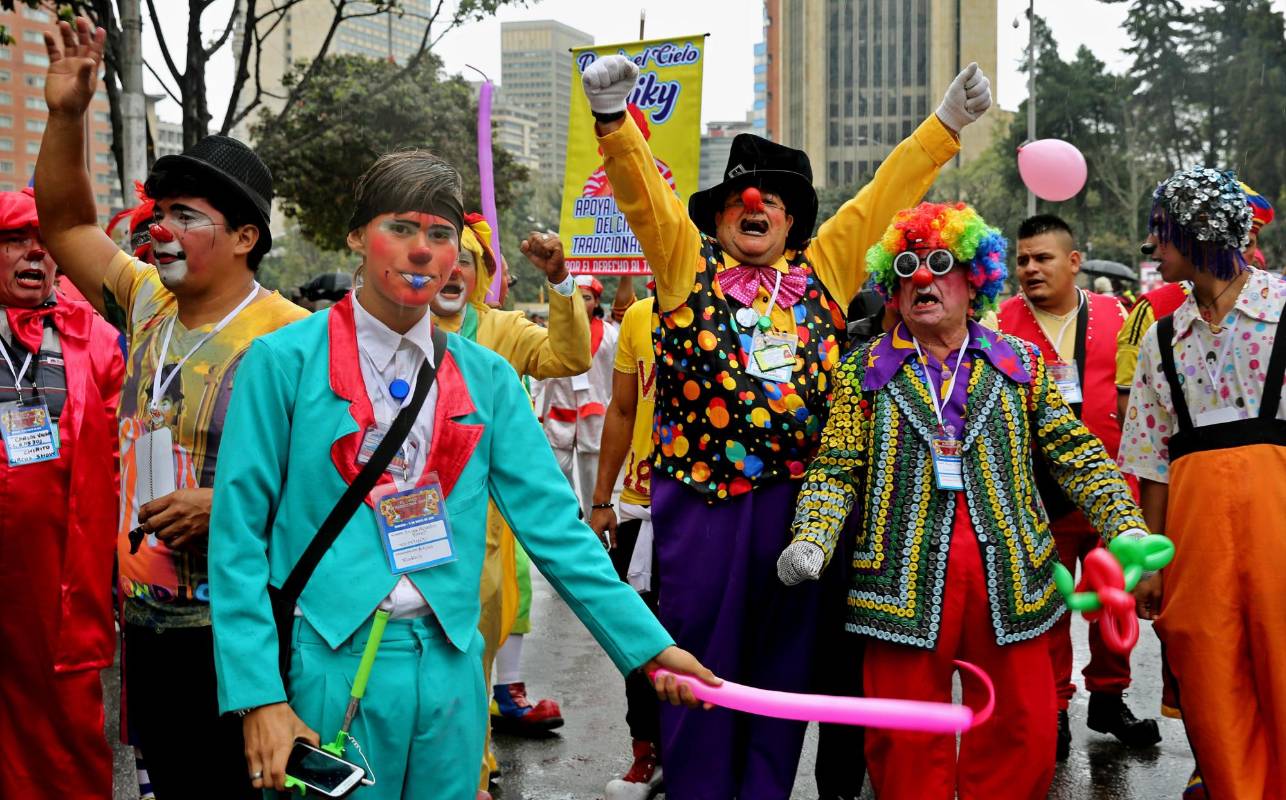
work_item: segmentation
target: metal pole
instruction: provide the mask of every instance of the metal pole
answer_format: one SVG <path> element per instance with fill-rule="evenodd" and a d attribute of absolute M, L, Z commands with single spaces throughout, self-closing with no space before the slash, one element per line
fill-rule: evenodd
<path fill-rule="evenodd" d="M 143 181 L 147 175 L 146 145 L 147 140 L 145 95 L 143 91 L 141 42 L 142 26 L 139 0 L 123 0 L 118 4 L 122 34 L 121 47 L 121 62 L 118 74 L 122 89 L 120 98 L 122 123 L 123 172 L 122 199 L 127 208 L 131 203 L 134 193 L 134 181 Z"/>
<path fill-rule="evenodd" d="M 639 40 L 642 41 L 644 37 L 646 14 L 646 9 L 640 9 L 639 30 Z"/>
<path fill-rule="evenodd" d="M 1029 91 L 1027 121 L 1027 141 L 1031 142 L 1036 140 L 1036 67 L 1035 63 L 1036 47 L 1034 20 L 1034 0 L 1029 0 L 1028 18 L 1029 28 L 1028 69 L 1028 87 Z M 1036 196 L 1029 189 L 1027 197 L 1027 216 L 1033 216 L 1036 212 Z"/>

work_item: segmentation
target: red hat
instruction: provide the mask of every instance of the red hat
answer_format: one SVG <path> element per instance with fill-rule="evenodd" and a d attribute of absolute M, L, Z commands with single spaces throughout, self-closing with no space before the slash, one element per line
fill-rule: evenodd
<path fill-rule="evenodd" d="M 27 227 L 39 227 L 33 189 L 28 186 L 19 191 L 0 192 L 0 230 L 15 230 Z"/>
<path fill-rule="evenodd" d="M 603 285 L 597 279 L 590 275 L 578 275 L 575 279 L 575 285 L 579 287 L 589 288 L 596 298 L 601 297 L 604 289 Z"/>
<path fill-rule="evenodd" d="M 154 201 L 147 195 L 141 182 L 135 181 L 136 195 L 141 202 L 138 206 L 120 212 L 111 219 L 106 228 L 107 235 L 112 236 L 115 228 L 122 220 L 128 217 L 130 221 L 130 233 L 135 232 L 150 225 L 154 218 Z"/>

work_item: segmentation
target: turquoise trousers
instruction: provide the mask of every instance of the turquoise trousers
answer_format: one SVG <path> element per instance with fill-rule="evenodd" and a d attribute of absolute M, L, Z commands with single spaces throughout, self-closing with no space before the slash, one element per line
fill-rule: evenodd
<path fill-rule="evenodd" d="M 477 789 L 477 769 L 482 760 L 489 693 L 481 668 L 483 640 L 476 632 L 467 653 L 452 646 L 433 617 L 389 621 L 361 705 L 351 729 L 374 774 L 375 785 L 359 788 L 351 797 L 360 800 L 474 800 Z M 319 733 L 323 743 L 333 740 L 343 720 L 353 680 L 370 631 L 369 621 L 335 651 L 300 617 L 295 622 L 289 681 L 290 706 L 304 723 Z M 350 741 L 344 756 L 361 767 L 363 760 Z M 265 792 L 265 797 L 287 797 L 274 792 Z"/>

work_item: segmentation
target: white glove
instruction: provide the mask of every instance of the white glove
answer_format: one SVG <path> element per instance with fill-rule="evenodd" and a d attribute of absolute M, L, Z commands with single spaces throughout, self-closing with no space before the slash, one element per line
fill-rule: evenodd
<path fill-rule="evenodd" d="M 627 97 L 635 86 L 639 73 L 639 68 L 634 62 L 621 55 L 607 55 L 595 61 L 585 69 L 582 75 L 582 84 L 592 112 L 600 114 L 613 114 L 625 111 Z"/>
<path fill-rule="evenodd" d="M 824 565 L 825 558 L 823 550 L 813 542 L 799 541 L 790 544 L 781 554 L 777 563 L 778 579 L 787 586 L 793 586 L 805 580 L 818 580 Z"/>
<path fill-rule="evenodd" d="M 936 115 L 947 127 L 958 133 L 966 126 L 978 120 L 992 103 L 989 80 L 975 62 L 968 65 L 950 84 L 940 104 L 936 110 Z"/>

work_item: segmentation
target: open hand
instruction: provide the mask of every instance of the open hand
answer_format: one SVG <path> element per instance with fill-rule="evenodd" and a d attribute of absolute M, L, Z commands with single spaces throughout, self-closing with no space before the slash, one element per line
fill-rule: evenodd
<path fill-rule="evenodd" d="M 103 59 L 106 33 L 103 28 L 94 28 L 88 19 L 82 16 L 76 18 L 74 27 L 66 21 L 59 21 L 56 32 L 45 32 L 44 37 L 49 63 L 46 75 L 45 88 L 46 103 L 50 112 L 78 116 L 83 115 L 92 101 L 98 81 L 99 68 Z"/>
<path fill-rule="evenodd" d="M 530 262 L 545 274 L 550 283 L 559 284 L 568 277 L 562 243 L 556 234 L 532 232 L 527 239 L 520 243 L 520 249 Z"/>
<path fill-rule="evenodd" d="M 644 665 L 643 670 L 652 678 L 658 698 L 674 705 L 682 704 L 691 707 L 701 705 L 707 709 L 712 708 L 711 704 L 698 701 L 689 687 L 676 680 L 674 675 L 653 677 L 655 670 L 663 668 L 680 675 L 690 675 L 711 686 L 718 686 L 722 684 L 721 680 L 699 662 L 691 653 L 675 646 L 670 646 Z"/>
<path fill-rule="evenodd" d="M 284 790 L 287 760 L 297 738 L 303 739 L 315 746 L 319 746 L 319 735 L 303 723 L 287 703 L 281 702 L 256 708 L 245 715 L 243 722 L 243 730 L 246 761 L 253 788 Z"/>
<path fill-rule="evenodd" d="M 978 120 L 991 105 L 992 101 L 989 80 L 974 61 L 958 74 L 949 86 L 936 112 L 939 119 L 954 132 L 958 133 L 967 125 Z"/>
<path fill-rule="evenodd" d="M 208 535 L 213 493 L 213 489 L 200 488 L 196 489 L 181 489 L 147 503 L 139 509 L 138 516 L 139 525 L 147 532 L 154 535 L 172 550 L 190 549 L 202 542 Z"/>

